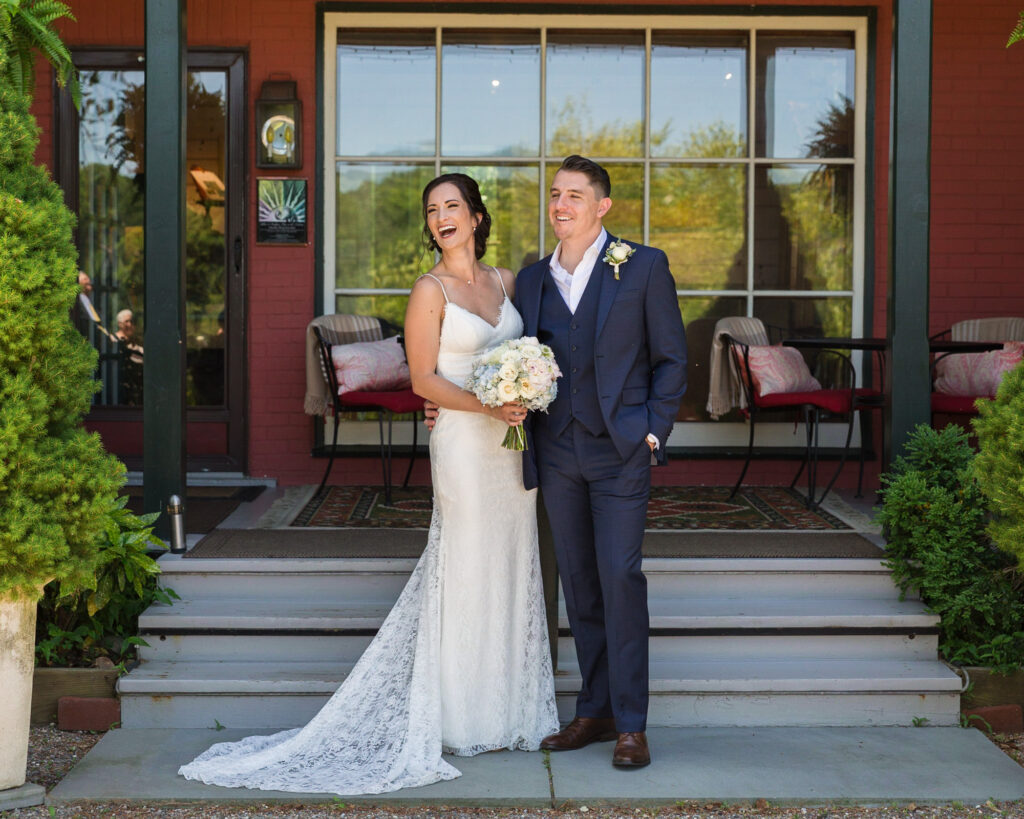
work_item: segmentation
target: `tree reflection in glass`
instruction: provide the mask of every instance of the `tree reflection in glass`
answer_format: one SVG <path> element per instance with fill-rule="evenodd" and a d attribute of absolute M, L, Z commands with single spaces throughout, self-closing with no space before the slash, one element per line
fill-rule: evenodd
<path fill-rule="evenodd" d="M 849 290 L 852 286 L 853 227 L 852 222 L 852 167 L 847 165 L 773 165 L 756 167 L 755 175 L 755 287 L 759 289 L 788 290 Z"/>
<path fill-rule="evenodd" d="M 336 262 L 336 286 L 347 288 L 409 288 L 417 276 L 434 266 L 433 255 L 422 242 L 422 220 L 421 191 L 435 173 L 431 165 L 414 165 L 337 163 L 335 256 Z M 402 324 L 403 306 L 385 317 Z"/>
<path fill-rule="evenodd" d="M 651 155 L 658 157 L 697 157 L 716 158 L 746 156 L 747 124 L 747 34 L 697 34 L 685 32 L 652 32 L 651 60 Z"/>
<path fill-rule="evenodd" d="M 571 154 L 581 154 L 593 157 L 641 157 L 644 149 L 644 76 L 645 46 L 641 32 L 616 32 L 556 31 L 549 31 L 547 42 L 546 99 L 547 154 L 562 157 Z"/>
<path fill-rule="evenodd" d="M 834 130 L 827 143 L 827 153 L 819 139 L 822 123 L 829 120 L 832 109 L 852 108 L 855 83 L 855 53 L 853 35 L 848 33 L 794 34 L 760 34 L 757 39 L 757 105 L 756 156 L 786 158 L 825 156 L 853 157 L 853 119 L 834 121 L 847 126 L 842 131 Z"/>
<path fill-rule="evenodd" d="M 725 164 L 721 165 L 651 165 L 650 242 L 666 252 L 678 287 L 682 289 L 744 289 L 747 279 L 746 206 L 746 166 Z"/>

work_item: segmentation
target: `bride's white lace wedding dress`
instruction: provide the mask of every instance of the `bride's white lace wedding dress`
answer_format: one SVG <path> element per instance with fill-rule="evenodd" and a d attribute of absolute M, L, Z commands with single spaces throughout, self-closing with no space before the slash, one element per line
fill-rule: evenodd
<path fill-rule="evenodd" d="M 398 600 L 368 648 L 333 697 L 305 727 L 215 745 L 178 771 L 182 776 L 221 786 L 346 795 L 381 793 L 456 778 L 461 772 L 441 758 L 443 753 L 466 756 L 497 749 L 536 750 L 542 737 L 558 729 L 537 546 L 535 492 L 522 489 L 521 454 L 500 447 L 507 427 L 486 415 L 442 409 L 430 439 L 434 509 L 426 548 Z M 497 325 L 448 301 L 442 325 L 437 372 L 461 387 L 480 353 L 522 333 L 522 320 L 506 295 Z"/>

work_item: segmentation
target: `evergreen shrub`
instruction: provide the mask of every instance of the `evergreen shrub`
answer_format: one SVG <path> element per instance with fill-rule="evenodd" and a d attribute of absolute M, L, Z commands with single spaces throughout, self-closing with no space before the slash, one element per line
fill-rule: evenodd
<path fill-rule="evenodd" d="M 80 422 L 97 387 L 93 377 L 97 354 L 71 324 L 69 313 L 77 293 L 77 253 L 72 240 L 73 214 L 65 207 L 61 191 L 33 161 L 39 132 L 29 111 L 30 99 L 13 88 L 4 70 L 5 55 L 0 53 L 0 596 L 39 596 L 43 585 L 55 578 L 67 588 L 92 586 L 103 532 L 124 479 L 124 465 L 104 451 L 98 435 L 86 433 Z"/>
<path fill-rule="evenodd" d="M 955 424 L 938 431 L 920 424 L 910 436 L 903 453 L 882 478 L 883 509 L 878 517 L 887 538 L 887 563 L 901 592 L 916 589 L 929 609 L 940 616 L 939 649 L 948 660 L 958 664 L 991 666 L 1006 670 L 1020 666 L 1024 660 L 1024 608 L 1015 558 L 996 547 L 986 534 L 987 504 L 975 475 L 974 456 L 965 433 Z"/>
<path fill-rule="evenodd" d="M 992 514 L 987 530 L 995 544 L 1004 551 L 1014 556 L 1019 567 L 1024 567 L 1024 367 L 1018 367 L 1003 377 L 994 401 L 978 401 L 979 416 L 972 422 L 980 450 L 975 461 L 975 474 Z"/>

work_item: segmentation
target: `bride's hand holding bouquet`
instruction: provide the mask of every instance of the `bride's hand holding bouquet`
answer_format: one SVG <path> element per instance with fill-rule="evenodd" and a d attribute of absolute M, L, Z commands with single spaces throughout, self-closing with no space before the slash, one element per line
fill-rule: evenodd
<path fill-rule="evenodd" d="M 510 427 L 501 446 L 512 450 L 523 451 L 527 445 L 521 423 L 526 411 L 535 410 L 545 411 L 557 394 L 557 380 L 561 373 L 550 347 L 539 343 L 535 337 L 523 337 L 504 342 L 483 355 L 464 385 L 465 389 L 473 393 L 484 406 L 502 409 L 501 417 Z"/>

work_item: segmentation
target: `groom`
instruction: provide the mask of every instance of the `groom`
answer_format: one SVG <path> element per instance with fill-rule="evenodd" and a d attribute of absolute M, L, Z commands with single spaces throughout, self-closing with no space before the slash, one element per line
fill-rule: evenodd
<path fill-rule="evenodd" d="M 530 413 L 526 428 L 530 446 L 524 453 L 524 483 L 528 489 L 539 486 L 550 521 L 558 567 L 582 677 L 575 717 L 567 727 L 543 740 L 542 749 L 562 751 L 617 738 L 612 763 L 619 767 L 640 767 L 651 762 L 645 733 L 648 702 L 648 618 L 646 580 L 641 569 L 641 550 L 649 495 L 652 454 L 659 464 L 665 463 L 665 447 L 685 388 L 686 344 L 674 283 L 665 253 L 660 250 L 628 242 L 634 252 L 616 266 L 607 262 L 625 256 L 601 223 L 611 206 L 609 174 L 598 164 L 576 154 L 565 159 L 553 180 L 547 211 L 558 244 L 553 253 L 518 273 L 515 302 L 525 322 L 525 333 L 550 346 L 563 373 L 556 398 L 546 413 Z"/>

